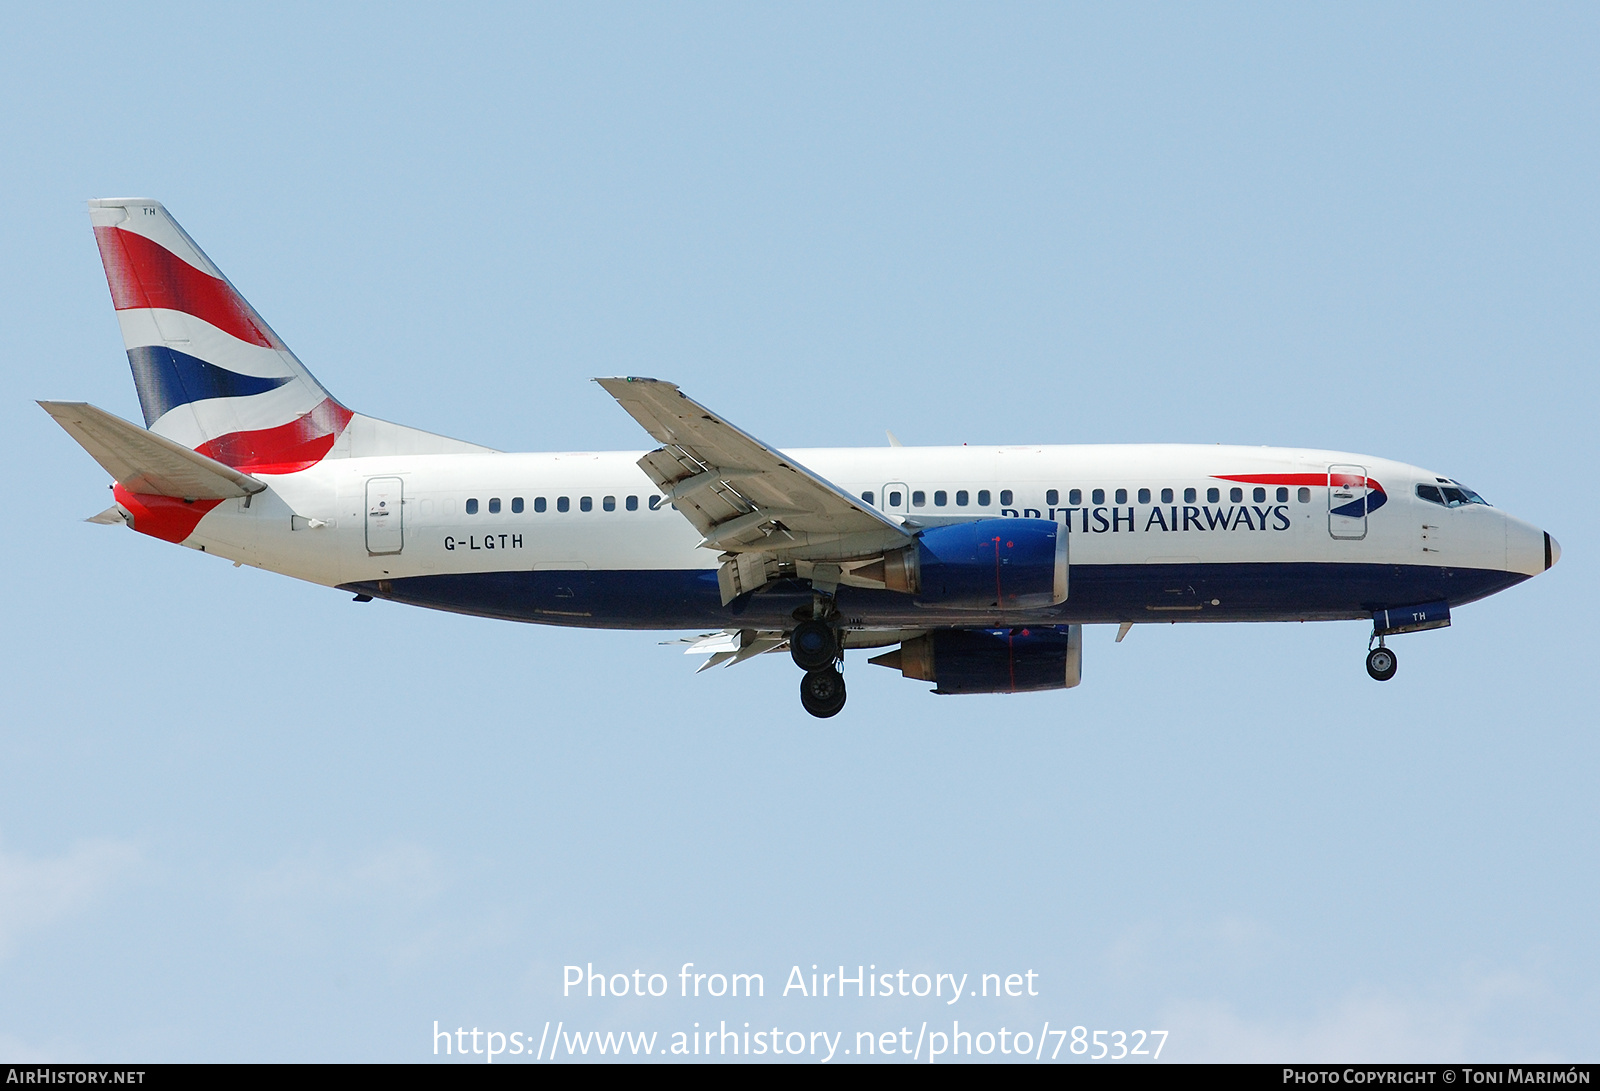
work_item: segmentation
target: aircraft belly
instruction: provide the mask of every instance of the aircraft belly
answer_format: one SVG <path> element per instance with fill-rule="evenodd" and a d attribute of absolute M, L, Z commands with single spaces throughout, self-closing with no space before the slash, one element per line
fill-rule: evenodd
<path fill-rule="evenodd" d="M 1007 625 L 1181 621 L 1203 622 L 1329 620 L 1367 617 L 1377 608 L 1443 600 L 1457 606 L 1499 591 L 1528 577 L 1496 570 L 1338 563 L 1074 565 L 1070 599 L 1056 607 L 1017 613 L 918 608 L 905 594 L 841 586 L 836 605 L 850 628 L 998 627 Z M 426 574 L 346 583 L 347 589 L 399 602 L 486 617 L 584 627 L 628 629 L 669 629 L 709 627 L 788 628 L 811 603 L 810 587 L 799 581 L 780 581 L 722 607 L 714 570 L 632 570 L 568 569 Z"/>

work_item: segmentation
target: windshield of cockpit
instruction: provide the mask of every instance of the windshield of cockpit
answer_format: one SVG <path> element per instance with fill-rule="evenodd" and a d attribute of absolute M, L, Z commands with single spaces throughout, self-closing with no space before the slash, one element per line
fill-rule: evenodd
<path fill-rule="evenodd" d="M 1452 508 L 1474 504 L 1488 506 L 1488 502 L 1472 490 L 1450 479 L 1436 478 L 1434 483 L 1418 483 L 1415 490 L 1417 496 L 1429 502 Z"/>

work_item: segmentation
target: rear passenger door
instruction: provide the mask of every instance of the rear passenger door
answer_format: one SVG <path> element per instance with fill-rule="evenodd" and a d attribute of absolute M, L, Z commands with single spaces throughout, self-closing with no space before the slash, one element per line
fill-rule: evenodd
<path fill-rule="evenodd" d="M 374 555 L 399 554 L 403 547 L 403 479 L 396 477 L 377 477 L 368 480 L 366 486 L 366 542 L 368 553 Z"/>

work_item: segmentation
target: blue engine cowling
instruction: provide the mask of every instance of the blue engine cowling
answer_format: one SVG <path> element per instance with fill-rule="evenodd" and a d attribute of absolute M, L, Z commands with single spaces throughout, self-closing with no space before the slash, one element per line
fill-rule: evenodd
<path fill-rule="evenodd" d="M 935 694 L 954 694 L 1027 692 L 1075 687 L 1081 679 L 1082 626 L 1070 626 L 1011 629 L 938 630 L 902 644 L 899 649 L 872 659 L 872 663 L 898 669 L 907 677 L 935 682 Z"/>
<path fill-rule="evenodd" d="M 912 587 L 917 605 L 962 609 L 1025 609 L 1051 606 L 1066 600 L 1068 577 L 1068 533 L 1065 527 L 1051 520 L 1007 518 L 982 520 L 931 528 L 919 534 Z"/>

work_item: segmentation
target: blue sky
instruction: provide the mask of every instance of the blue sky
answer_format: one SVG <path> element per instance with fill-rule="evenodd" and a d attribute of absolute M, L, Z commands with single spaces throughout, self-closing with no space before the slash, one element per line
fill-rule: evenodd
<path fill-rule="evenodd" d="M 1039 974 L 1039 994 L 972 1010 L 973 1027 L 1167 1028 L 1171 1059 L 1595 1059 L 1599 1010 L 1593 509 L 1580 482 L 1595 453 L 1597 12 L 1591 6 L 1389 6 L 517 6 L 468 12 L 385 6 L 40 6 L 11 14 L 0 54 L 3 291 L 6 617 L 0 654 L 0 1056 L 19 1059 L 431 1060 L 431 1024 L 538 1033 L 542 1024 L 671 1031 L 723 1020 L 850 1032 L 949 1018 L 925 1000 L 823 1004 L 773 995 L 793 964 Z M 793 666 L 778 656 L 701 676 L 656 634 L 554 631 L 369 604 L 79 520 L 107 504 L 103 474 L 31 401 L 82 398 L 136 420 L 138 411 L 82 200 L 126 194 L 159 197 L 327 386 L 357 410 L 510 450 L 638 448 L 645 437 L 589 378 L 626 372 L 667 378 L 765 440 L 791 446 L 988 442 L 1236 442 L 1366 451 L 1447 472 L 1559 538 L 1566 555 L 1553 573 L 1458 612 L 1452 629 L 1397 639 L 1400 676 L 1381 688 L 1364 676 L 1362 625 L 1139 627 L 1121 645 L 1090 629 L 1082 688 L 1035 696 L 947 698 L 853 659 L 849 710 L 823 723 L 799 711 Z M 672 973 L 686 963 L 765 974 L 770 996 L 751 1002 L 562 999 L 563 965 Z"/>

